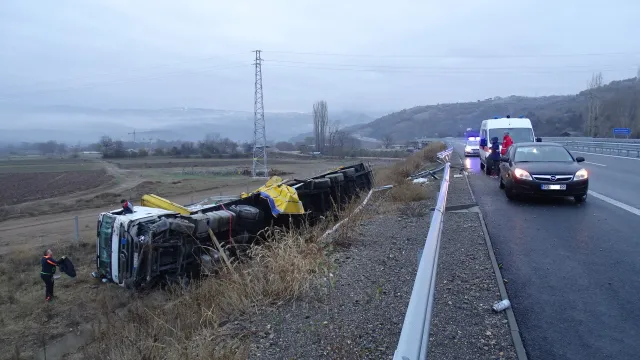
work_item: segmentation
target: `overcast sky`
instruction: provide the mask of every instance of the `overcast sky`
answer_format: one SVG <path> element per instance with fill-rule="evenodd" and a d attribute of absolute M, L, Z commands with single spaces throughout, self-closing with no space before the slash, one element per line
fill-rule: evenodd
<path fill-rule="evenodd" d="M 314 100 L 327 99 L 330 109 L 395 110 L 419 105 L 483 99 L 494 96 L 568 94 L 582 90 L 593 71 L 603 71 L 605 81 L 634 77 L 640 62 L 640 1 L 636 0 L 536 0 L 393 0 L 258 1 L 68 0 L 7 0 L 0 2 L 0 106 L 10 104 L 153 108 L 184 106 L 252 111 L 254 74 L 251 50 L 262 49 L 265 111 L 309 111 Z"/>

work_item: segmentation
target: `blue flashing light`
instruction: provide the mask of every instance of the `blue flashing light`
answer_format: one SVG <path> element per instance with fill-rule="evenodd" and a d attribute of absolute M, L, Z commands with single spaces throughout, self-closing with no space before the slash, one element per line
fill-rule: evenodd
<path fill-rule="evenodd" d="M 497 116 L 495 116 L 494 119 L 499 119 L 499 117 Z"/>
<path fill-rule="evenodd" d="M 525 116 L 523 115 L 518 116 L 521 118 L 525 118 Z"/>

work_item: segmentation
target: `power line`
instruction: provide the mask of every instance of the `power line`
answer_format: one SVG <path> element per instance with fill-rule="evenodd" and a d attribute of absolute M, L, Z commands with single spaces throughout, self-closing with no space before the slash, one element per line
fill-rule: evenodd
<path fill-rule="evenodd" d="M 264 113 L 263 100 L 262 77 L 262 66 L 261 50 L 255 50 L 255 75 L 254 98 L 254 139 L 253 156 L 252 177 L 268 177 L 266 142 L 266 137 Z"/>
<path fill-rule="evenodd" d="M 595 65 L 575 65 L 545 66 L 530 67 L 528 66 L 507 68 L 503 66 L 483 67 L 476 67 L 460 65 L 456 66 L 407 66 L 403 65 L 399 66 L 395 65 L 381 65 L 359 64 L 348 64 L 338 63 L 316 62 L 296 61 L 282 60 L 277 60 L 263 59 L 270 63 L 294 64 L 313 65 L 335 67 L 345 67 L 374 69 L 407 70 L 430 70 L 441 71 L 452 70 L 456 71 L 463 70 L 477 70 L 481 71 L 494 70 L 513 70 L 517 71 L 530 70 L 541 70 L 558 69 L 560 70 L 576 68 L 583 68 L 592 69 Z M 618 65 L 598 65 L 598 67 L 614 67 Z"/>
<path fill-rule="evenodd" d="M 133 78 L 117 79 L 109 81 L 89 83 L 64 88 L 29 91 L 20 93 L 6 94 L 1 96 L 0 101 L 27 95 L 35 95 L 44 93 L 59 92 L 63 92 L 83 89 L 121 83 L 125 83 L 142 80 L 152 80 L 162 78 L 168 75 L 177 75 L 175 74 L 206 72 L 213 69 L 225 69 L 241 67 L 251 65 L 248 63 L 234 63 L 230 64 L 227 64 L 215 66 L 209 66 L 201 69 L 185 70 L 181 70 L 169 72 L 152 76 L 148 76 Z"/>
<path fill-rule="evenodd" d="M 551 68 L 537 68 L 529 69 L 525 68 L 521 69 L 515 68 L 476 68 L 454 67 L 442 68 L 412 67 L 387 67 L 360 65 L 351 65 L 329 64 L 326 66 L 305 66 L 303 62 L 299 65 L 291 65 L 275 63 L 268 65 L 274 67 L 324 70 L 338 71 L 359 72 L 384 73 L 427 74 L 502 74 L 528 74 L 551 73 L 591 73 L 596 70 L 601 71 L 630 70 L 637 70 L 636 66 L 612 67 L 605 68 L 592 66 L 581 68 L 577 67 Z"/>
<path fill-rule="evenodd" d="M 457 56 L 453 55 L 404 55 L 400 54 L 388 55 L 357 54 L 335 53 L 307 52 L 281 51 L 270 51 L 268 50 L 264 53 L 300 55 L 319 56 L 342 57 L 355 57 L 378 58 L 403 58 L 426 59 L 504 59 L 527 58 L 547 58 L 570 57 L 579 57 L 614 56 L 627 56 L 640 55 L 640 52 L 623 52 L 601 53 L 584 53 L 562 54 L 539 54 L 517 55 L 503 55 L 499 54 L 491 55 L 461 55 Z"/>
<path fill-rule="evenodd" d="M 242 53 L 238 53 L 219 55 L 190 60 L 176 62 L 157 65 L 134 68 L 129 70 L 135 72 L 141 70 L 150 70 L 166 68 L 198 62 L 205 61 L 209 61 L 213 59 L 227 58 L 229 57 L 241 55 L 246 55 L 247 51 Z M 106 72 L 102 73 L 94 74 L 90 77 L 70 78 L 53 80 L 37 82 L 29 84 L 24 85 L 24 87 L 30 87 L 45 86 L 49 84 L 57 84 L 63 82 L 77 81 L 88 80 L 90 81 L 96 78 L 94 77 L 106 76 L 119 75 L 122 73 L 112 72 Z"/>

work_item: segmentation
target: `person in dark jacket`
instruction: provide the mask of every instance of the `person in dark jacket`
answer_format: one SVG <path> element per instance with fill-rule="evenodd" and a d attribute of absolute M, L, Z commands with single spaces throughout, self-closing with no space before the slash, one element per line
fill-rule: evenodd
<path fill-rule="evenodd" d="M 499 175 L 499 164 L 501 155 L 500 150 L 500 146 L 498 142 L 498 138 L 494 136 L 491 140 L 491 152 L 489 156 L 489 160 L 487 166 L 487 175 L 495 176 Z"/>
<path fill-rule="evenodd" d="M 49 301 L 53 298 L 54 294 L 54 281 L 53 277 L 56 271 L 57 261 L 53 258 L 53 254 L 51 250 L 47 249 L 44 253 L 44 255 L 41 260 L 42 269 L 41 272 L 41 278 L 45 284 L 45 301 Z"/>
<path fill-rule="evenodd" d="M 121 206 L 122 204 L 124 214 L 130 214 L 134 212 L 133 207 L 133 206 L 128 200 L 124 199 L 121 200 Z"/>

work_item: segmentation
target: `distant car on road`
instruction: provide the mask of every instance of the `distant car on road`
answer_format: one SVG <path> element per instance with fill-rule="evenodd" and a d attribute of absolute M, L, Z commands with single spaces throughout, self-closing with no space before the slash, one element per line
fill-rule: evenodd
<path fill-rule="evenodd" d="M 479 137 L 469 137 L 466 142 L 465 147 L 465 156 L 479 156 Z"/>
<path fill-rule="evenodd" d="M 586 201 L 588 190 L 588 171 L 578 164 L 584 161 L 583 157 L 574 157 L 564 146 L 555 143 L 525 142 L 512 145 L 505 156 L 501 158 L 500 171 L 500 188 L 505 190 L 505 194 L 510 200 L 515 198 L 519 195 L 528 195 L 546 197 L 573 197 L 578 204 Z"/>

